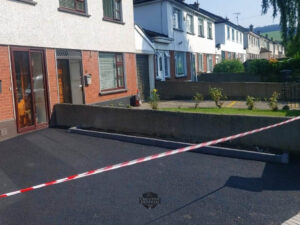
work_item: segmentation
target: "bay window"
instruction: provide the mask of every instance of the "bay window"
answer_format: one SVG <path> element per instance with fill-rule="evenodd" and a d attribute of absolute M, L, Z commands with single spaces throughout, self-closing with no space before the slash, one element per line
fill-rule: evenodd
<path fill-rule="evenodd" d="M 118 89 L 125 89 L 124 65 L 123 60 L 123 55 L 118 53 L 117 54 L 113 53 L 99 53 L 99 58 L 100 80 L 100 90 L 103 91 L 108 91 Z"/>

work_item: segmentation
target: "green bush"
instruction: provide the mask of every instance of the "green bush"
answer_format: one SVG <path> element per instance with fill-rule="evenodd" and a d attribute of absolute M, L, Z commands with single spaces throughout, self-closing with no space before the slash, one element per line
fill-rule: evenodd
<path fill-rule="evenodd" d="M 214 72 L 217 73 L 241 73 L 245 72 L 245 70 L 243 64 L 238 60 L 225 60 L 215 66 L 214 68 Z"/>
<path fill-rule="evenodd" d="M 246 105 L 247 105 L 249 110 L 253 110 L 255 107 L 255 101 L 256 101 L 255 97 L 247 96 L 246 101 Z"/>
<path fill-rule="evenodd" d="M 211 98 L 215 103 L 218 108 L 222 108 L 223 102 L 221 102 L 221 100 L 225 100 L 227 98 L 223 93 L 223 89 L 219 88 L 209 88 L 209 91 Z"/>
<path fill-rule="evenodd" d="M 203 95 L 197 92 L 193 98 L 193 99 L 195 102 L 195 107 L 194 105 L 195 109 L 198 108 L 198 107 L 201 101 L 202 102 L 204 99 Z"/>
<path fill-rule="evenodd" d="M 269 99 L 269 105 L 272 111 L 277 111 L 278 109 L 278 99 L 280 95 L 280 94 L 275 91 Z"/>

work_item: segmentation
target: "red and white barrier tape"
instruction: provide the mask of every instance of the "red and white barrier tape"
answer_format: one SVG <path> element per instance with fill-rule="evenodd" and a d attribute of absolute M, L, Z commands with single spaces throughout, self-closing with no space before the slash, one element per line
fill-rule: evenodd
<path fill-rule="evenodd" d="M 280 123 L 261 128 L 246 132 L 231 136 L 222 138 L 215 140 L 195 145 L 174 150 L 169 151 L 162 153 L 149 156 L 121 163 L 104 167 L 99 169 L 92 170 L 84 173 L 74 175 L 64 178 L 52 181 L 34 186 L 15 191 L 0 195 L 0 198 L 4 198 L 19 194 L 46 187 L 61 183 L 67 182 L 73 180 L 79 179 L 85 177 L 98 174 L 117 169 L 133 165 L 142 163 L 148 161 L 173 155 L 193 150 L 204 147 L 211 146 L 216 144 L 243 137 L 270 129 L 284 125 L 295 121 L 300 120 L 300 116 L 299 116 Z"/>

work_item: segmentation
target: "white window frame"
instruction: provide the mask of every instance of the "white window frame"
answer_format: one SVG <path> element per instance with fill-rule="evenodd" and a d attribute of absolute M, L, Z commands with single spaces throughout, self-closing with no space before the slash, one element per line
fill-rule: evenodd
<path fill-rule="evenodd" d="M 202 17 L 198 17 L 198 36 L 204 38 L 205 36 L 204 21 L 204 19 Z M 199 21 L 202 21 L 202 26 L 200 29 L 201 22 Z M 202 31 L 202 34 L 199 32 Z"/>
<path fill-rule="evenodd" d="M 177 8 L 173 8 L 173 29 L 182 30 L 182 12 L 181 10 Z M 176 17 L 177 22 L 176 20 L 177 23 L 175 23 L 175 15 Z M 175 13 L 176 11 L 176 15 Z"/>
<path fill-rule="evenodd" d="M 156 79 L 163 80 L 165 80 L 165 78 L 170 78 L 170 56 L 169 52 L 165 51 L 159 51 L 156 53 L 157 63 L 157 74 Z M 159 69 L 161 68 L 162 70 Z M 167 65 L 167 69 L 166 67 Z"/>
<path fill-rule="evenodd" d="M 193 15 L 189 14 L 187 14 L 186 17 L 186 32 L 190 34 L 194 34 L 194 19 Z M 188 22 L 190 18 L 190 25 Z"/>
<path fill-rule="evenodd" d="M 207 24 L 207 38 L 213 40 L 213 23 L 208 21 Z"/>
<path fill-rule="evenodd" d="M 178 78 L 182 77 L 186 77 L 187 75 L 187 63 L 186 56 L 186 52 L 182 52 L 179 51 L 175 52 L 174 52 L 175 72 L 175 76 Z M 184 60 L 183 64 L 184 68 L 183 74 L 178 74 L 177 72 L 177 68 L 176 63 L 177 65 L 176 58 L 176 54 L 183 54 L 183 60 Z"/>
<path fill-rule="evenodd" d="M 197 58 L 198 56 L 197 60 L 198 58 L 197 63 L 198 71 L 200 72 L 204 72 L 204 68 L 203 55 L 202 53 L 198 53 L 198 54 Z M 200 57 L 201 59 L 201 65 L 200 62 Z"/>
<path fill-rule="evenodd" d="M 230 35 L 231 30 L 229 26 L 227 26 L 227 40 L 231 40 L 231 33 Z"/>
<path fill-rule="evenodd" d="M 207 67 L 207 73 L 209 73 L 213 72 L 213 55 L 209 54 L 206 55 Z M 211 66 L 211 70 L 208 69 L 210 69 L 209 66 L 209 61 L 211 57 L 211 62 L 212 62 Z"/>
<path fill-rule="evenodd" d="M 232 38 L 232 41 L 235 41 L 235 31 L 236 30 L 232 29 L 231 30 L 232 36 L 231 34 Z"/>

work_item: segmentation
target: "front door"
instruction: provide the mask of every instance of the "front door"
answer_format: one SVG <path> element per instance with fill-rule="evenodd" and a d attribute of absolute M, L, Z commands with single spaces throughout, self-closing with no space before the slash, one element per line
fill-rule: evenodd
<path fill-rule="evenodd" d="M 34 129 L 47 126 L 49 116 L 48 115 L 47 92 L 46 78 L 45 74 L 44 51 L 39 49 L 21 48 L 12 48 L 12 67 L 14 83 L 14 90 L 16 107 L 17 125 L 18 132 Z"/>
<path fill-rule="evenodd" d="M 146 100 L 147 101 L 150 96 L 150 89 L 149 74 L 149 70 L 148 55 L 136 55 L 137 72 L 138 84 L 138 88 L 140 92 L 141 98 L 142 100 Z"/>

